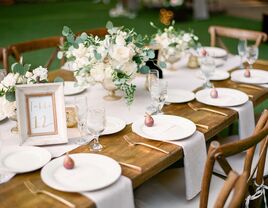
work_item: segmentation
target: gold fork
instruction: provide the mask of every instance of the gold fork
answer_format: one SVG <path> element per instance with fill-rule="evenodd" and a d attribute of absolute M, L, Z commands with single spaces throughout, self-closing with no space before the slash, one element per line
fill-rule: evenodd
<path fill-rule="evenodd" d="M 63 198 L 52 193 L 45 190 L 42 190 L 36 187 L 31 181 L 27 180 L 28 181 L 24 181 L 24 184 L 32 194 L 44 194 L 51 197 L 52 198 L 59 201 L 60 202 L 66 205 L 71 208 L 75 208 L 76 206 L 72 203 L 68 201 Z"/>
<path fill-rule="evenodd" d="M 167 154 L 169 154 L 169 152 L 154 146 L 141 142 L 135 142 L 130 139 L 129 136 L 125 135 L 123 137 L 126 142 L 130 145 L 132 146 L 139 145 L 147 147 L 161 152 Z"/>
<path fill-rule="evenodd" d="M 200 111 L 200 110 L 214 113 L 224 116 L 226 116 L 227 118 L 228 114 L 215 110 L 203 107 L 199 107 L 199 108 L 192 105 L 194 104 L 191 103 L 187 103 L 187 104 L 192 110 L 196 111 Z"/>

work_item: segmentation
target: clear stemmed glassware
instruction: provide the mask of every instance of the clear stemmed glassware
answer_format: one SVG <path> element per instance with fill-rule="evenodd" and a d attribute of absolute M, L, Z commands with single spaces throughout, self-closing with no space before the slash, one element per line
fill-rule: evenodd
<path fill-rule="evenodd" d="M 253 69 L 253 65 L 258 58 L 259 53 L 258 46 L 257 48 L 254 44 L 253 46 L 249 46 L 247 47 L 247 51 L 246 55 L 247 61 L 250 66 L 250 69 Z"/>
<path fill-rule="evenodd" d="M 153 83 L 159 80 L 159 74 L 158 70 L 154 69 L 151 69 L 147 75 L 146 78 L 146 87 L 148 90 L 149 92 L 151 89 L 151 87 Z M 147 108 L 147 112 L 150 114 L 156 113 L 157 109 L 153 104 L 152 102 Z"/>
<path fill-rule="evenodd" d="M 104 131 L 106 123 L 105 110 L 103 107 L 96 107 L 88 109 L 87 120 L 86 125 L 88 130 L 94 138 L 93 142 L 90 145 L 90 150 L 93 151 L 98 152 L 96 151 L 101 151 L 103 147 L 99 142 L 99 138 L 100 134 Z"/>
<path fill-rule="evenodd" d="M 201 65 L 200 63 L 201 67 L 200 66 L 201 70 L 201 71 L 204 76 L 206 80 L 204 84 L 204 88 L 211 88 L 213 86 L 211 82 L 210 83 L 210 78 L 213 74 L 215 71 L 215 60 L 213 58 L 209 57 L 205 57 L 201 59 Z"/>
<path fill-rule="evenodd" d="M 240 57 L 240 69 L 241 69 L 245 68 L 243 66 L 243 59 L 245 56 L 247 52 L 247 40 L 241 39 L 240 39 L 238 43 L 237 50 L 238 50 L 238 54 Z"/>
<path fill-rule="evenodd" d="M 160 79 L 152 83 L 150 90 L 152 102 L 152 104 L 156 109 L 155 115 L 156 114 L 163 114 L 162 109 L 165 103 L 165 101 L 167 97 L 167 88 L 168 84 L 167 81 Z"/>
<path fill-rule="evenodd" d="M 79 144 L 84 144 L 89 143 L 90 139 L 86 126 L 87 119 L 88 105 L 87 96 L 85 95 L 78 95 L 80 96 L 75 96 L 73 101 L 76 111 L 76 118 L 78 127 L 81 137 L 74 143 Z"/>

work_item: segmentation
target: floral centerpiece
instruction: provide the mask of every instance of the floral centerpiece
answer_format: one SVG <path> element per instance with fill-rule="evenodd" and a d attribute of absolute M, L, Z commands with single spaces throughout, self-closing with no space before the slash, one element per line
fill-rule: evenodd
<path fill-rule="evenodd" d="M 151 21 L 151 26 L 157 29 L 157 33 L 153 34 L 152 38 L 151 39 L 151 44 L 156 46 L 159 47 L 161 55 L 163 59 L 171 64 L 172 64 L 178 61 L 181 57 L 184 52 L 191 48 L 196 46 L 198 42 L 198 38 L 192 31 L 188 32 L 186 32 L 182 30 L 177 30 L 174 26 L 175 23 L 174 20 L 170 26 L 163 29 L 157 28 Z"/>
<path fill-rule="evenodd" d="M 15 95 L 16 85 L 24 84 L 28 84 L 43 83 L 47 82 L 47 69 L 40 66 L 34 69 L 30 69 L 31 65 L 29 64 L 25 64 L 25 65 L 17 63 L 14 63 L 11 67 L 11 72 L 7 74 L 1 82 L 0 85 L 0 115 L 3 115 L 7 117 L 11 118 L 16 116 L 16 104 Z"/>
<path fill-rule="evenodd" d="M 146 61 L 155 56 L 153 50 L 144 47 L 145 38 L 133 31 L 122 27 L 114 27 L 112 23 L 108 22 L 106 26 L 108 30 L 108 33 L 103 40 L 84 33 L 76 37 L 69 28 L 65 26 L 62 33 L 66 37 L 66 41 L 58 57 L 61 58 L 63 54 L 67 59 L 69 67 L 73 71 L 79 85 L 100 83 L 101 83 L 106 90 L 110 91 L 110 94 L 104 98 L 111 100 L 119 98 L 115 94 L 115 90 L 120 89 L 123 93 L 128 105 L 132 103 L 134 98 L 134 94 L 136 86 L 131 83 L 137 73 L 148 73 L 149 69 L 146 65 Z"/>

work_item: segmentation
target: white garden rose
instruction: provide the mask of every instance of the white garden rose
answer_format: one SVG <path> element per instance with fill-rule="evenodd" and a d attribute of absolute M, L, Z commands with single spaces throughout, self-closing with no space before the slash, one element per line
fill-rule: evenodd
<path fill-rule="evenodd" d="M 37 67 L 37 68 L 33 70 L 33 74 L 32 79 L 36 81 L 37 81 L 37 77 L 39 77 L 40 81 L 45 80 L 47 80 L 48 77 L 47 72 L 48 72 L 46 68 L 44 68 L 41 66 Z"/>
<path fill-rule="evenodd" d="M 189 42 L 192 40 L 192 39 L 191 35 L 189 33 L 185 33 L 182 38 L 184 40 L 182 41 Z"/>
<path fill-rule="evenodd" d="M 118 45 L 123 46 L 127 43 L 126 42 L 123 36 L 122 35 L 118 35 L 116 38 L 115 43 Z"/>
<path fill-rule="evenodd" d="M 128 75 L 132 75 L 136 73 L 137 69 L 137 64 L 134 62 L 129 62 L 127 63 L 122 67 L 122 71 L 126 73 Z"/>
<path fill-rule="evenodd" d="M 117 61 L 123 64 L 124 63 L 128 62 L 128 61 L 132 60 L 133 56 L 134 55 L 133 50 L 127 47 L 123 46 L 114 45 L 110 51 L 109 52 L 110 56 Z"/>
<path fill-rule="evenodd" d="M 26 78 L 28 78 L 32 77 L 33 74 L 31 72 L 27 71 L 25 75 Z"/>
<path fill-rule="evenodd" d="M 18 74 L 14 74 L 10 73 L 1 81 L 1 84 L 8 88 L 10 87 L 14 87 L 16 83 L 18 76 Z"/>
<path fill-rule="evenodd" d="M 107 66 L 103 63 L 97 63 L 97 65 L 96 63 L 90 71 L 90 73 L 93 79 L 97 82 L 102 82 L 105 76 L 104 70 L 105 72 L 105 66 Z"/>
<path fill-rule="evenodd" d="M 112 75 L 114 71 L 111 67 L 107 67 L 106 69 L 105 67 L 105 78 L 108 79 L 112 79 Z"/>
<path fill-rule="evenodd" d="M 90 57 L 90 49 L 89 47 L 85 47 L 84 44 L 80 43 L 78 48 L 77 49 L 75 48 L 72 49 L 72 54 L 76 59 L 86 57 Z"/>
<path fill-rule="evenodd" d="M 4 100 L 2 103 L 3 113 L 3 114 L 8 117 L 11 117 L 15 115 L 16 113 L 16 102 L 14 101 L 15 102 L 10 102 L 5 99 Z"/>

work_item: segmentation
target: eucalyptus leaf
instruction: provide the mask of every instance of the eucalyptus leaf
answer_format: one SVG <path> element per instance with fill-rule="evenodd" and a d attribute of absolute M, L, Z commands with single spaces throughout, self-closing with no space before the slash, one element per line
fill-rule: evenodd
<path fill-rule="evenodd" d="M 162 61 L 160 61 L 159 64 L 160 68 L 166 68 L 166 63 Z"/>
<path fill-rule="evenodd" d="M 97 60 L 99 60 L 103 57 L 100 56 L 102 55 L 100 54 L 96 51 L 94 51 L 94 55 Z"/>
<path fill-rule="evenodd" d="M 147 56 L 148 54 L 149 59 L 151 59 L 155 58 L 155 54 L 153 50 L 149 50 Z"/>
<path fill-rule="evenodd" d="M 25 75 L 28 70 L 27 71 L 28 66 L 24 67 L 22 64 L 16 63 L 12 65 L 12 71 L 14 74 L 17 73 L 21 75 Z"/>
<path fill-rule="evenodd" d="M 60 82 L 64 82 L 64 79 L 61 77 L 56 77 L 54 80 L 55 83 Z"/>
<path fill-rule="evenodd" d="M 145 65 L 141 67 L 139 71 L 143 74 L 147 74 L 150 70 L 151 69 L 147 66 Z"/>
<path fill-rule="evenodd" d="M 14 102 L 16 100 L 15 97 L 15 91 L 9 91 L 11 92 L 6 92 L 5 99 L 6 97 L 6 101 L 7 100 L 10 102 Z"/>
<path fill-rule="evenodd" d="M 113 28 L 113 23 L 110 21 L 108 21 L 106 25 L 106 28 L 109 30 Z"/>
<path fill-rule="evenodd" d="M 69 27 L 65 26 L 64 25 L 62 32 L 63 37 L 64 36 L 68 36 L 71 31 Z"/>

